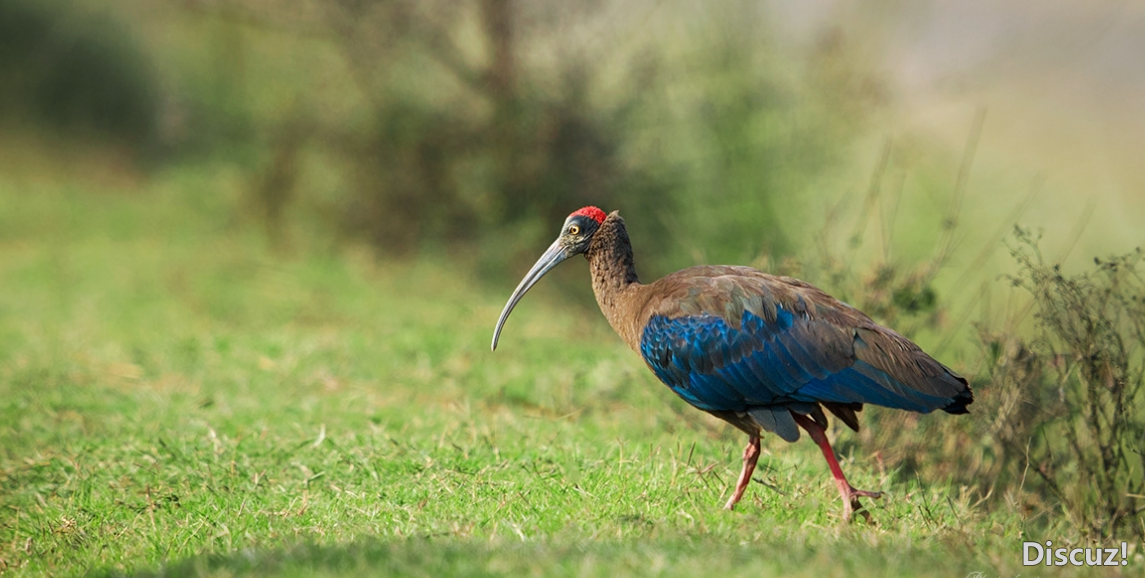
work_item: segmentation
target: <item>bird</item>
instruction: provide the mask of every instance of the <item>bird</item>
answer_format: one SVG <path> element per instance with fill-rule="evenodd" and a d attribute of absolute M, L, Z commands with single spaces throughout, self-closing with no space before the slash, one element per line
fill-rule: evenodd
<path fill-rule="evenodd" d="M 856 511 L 870 519 L 859 497 L 880 498 L 883 493 L 856 489 L 847 481 L 825 433 L 828 423 L 824 409 L 855 432 L 859 430 L 858 412 L 867 404 L 921 413 L 942 410 L 951 414 L 967 414 L 974 395 L 966 379 L 925 353 L 918 345 L 810 284 L 790 277 L 772 275 L 746 266 L 693 266 L 646 284 L 639 282 L 625 222 L 617 210 L 608 214 L 592 205 L 569 214 L 558 236 L 526 274 L 505 304 L 494 329 L 491 347 L 495 351 L 506 320 L 525 294 L 550 270 L 572 257 L 582 254 L 588 261 L 595 298 L 609 324 L 664 385 L 690 405 L 725 421 L 748 435 L 741 473 L 724 507 L 731 511 L 742 498 L 759 459 L 764 431 L 791 443 L 799 440 L 801 427 L 819 447 L 828 464 L 843 503 L 842 519 L 849 522 Z"/>

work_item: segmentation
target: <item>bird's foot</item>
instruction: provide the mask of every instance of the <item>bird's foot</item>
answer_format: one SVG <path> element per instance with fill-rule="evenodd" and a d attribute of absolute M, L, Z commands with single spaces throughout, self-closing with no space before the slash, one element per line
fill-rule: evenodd
<path fill-rule="evenodd" d="M 749 442 L 745 449 L 743 455 L 743 467 L 735 489 L 732 495 L 724 506 L 725 510 L 734 510 L 735 505 L 741 500 L 745 490 L 749 484 L 760 454 L 760 439 L 758 435 L 753 435 L 749 437 Z"/>
<path fill-rule="evenodd" d="M 869 513 L 866 509 L 859 501 L 858 497 L 864 497 L 876 499 L 883 497 L 883 492 L 877 492 L 855 489 L 845 480 L 837 480 L 840 493 L 843 499 L 844 507 L 843 520 L 849 522 L 852 518 L 853 514 L 857 512 L 868 522 L 872 521 Z"/>

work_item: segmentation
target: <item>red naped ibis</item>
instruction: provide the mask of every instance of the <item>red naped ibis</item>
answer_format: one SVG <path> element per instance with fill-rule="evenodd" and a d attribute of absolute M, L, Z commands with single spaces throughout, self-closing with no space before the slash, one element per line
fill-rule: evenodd
<path fill-rule="evenodd" d="M 726 508 L 731 509 L 740 501 L 754 471 L 760 452 L 761 431 L 770 432 L 789 442 L 797 441 L 802 427 L 820 447 L 842 497 L 845 521 L 862 508 L 858 497 L 880 497 L 882 493 L 857 490 L 846 480 L 825 434 L 827 410 L 856 432 L 859 426 L 856 414 L 866 403 L 927 414 L 938 409 L 953 414 L 965 414 L 974 397 L 967 381 L 922 351 L 916 344 L 871 320 L 867 315 L 802 281 L 740 266 L 698 266 L 682 270 L 649 284 L 639 283 L 625 223 L 616 211 L 608 215 L 596 207 L 585 207 L 568 216 L 559 236 L 524 277 L 504 307 L 494 331 L 492 347 L 495 351 L 505 320 L 526 292 L 557 264 L 582 253 L 589 262 L 595 298 L 612 327 L 664 384 L 689 404 L 726 421 L 750 436 L 743 455 L 743 468 Z"/>

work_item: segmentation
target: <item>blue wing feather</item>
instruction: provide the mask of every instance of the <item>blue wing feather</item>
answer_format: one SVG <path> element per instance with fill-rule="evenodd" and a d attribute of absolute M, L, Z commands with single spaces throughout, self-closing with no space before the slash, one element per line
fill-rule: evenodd
<path fill-rule="evenodd" d="M 953 398 L 928 394 L 907 386 L 886 372 L 856 357 L 852 343 L 825 343 L 823 339 L 856 339 L 850 332 L 832 331 L 818 332 L 814 324 L 829 322 L 796 314 L 778 305 L 774 321 L 770 321 L 745 310 L 737 328 L 719 316 L 708 314 L 672 317 L 654 315 L 645 326 L 640 344 L 641 354 L 658 378 L 690 404 L 704 410 L 743 412 L 755 407 L 783 405 L 801 402 L 867 403 L 924 413 L 949 406 Z"/>

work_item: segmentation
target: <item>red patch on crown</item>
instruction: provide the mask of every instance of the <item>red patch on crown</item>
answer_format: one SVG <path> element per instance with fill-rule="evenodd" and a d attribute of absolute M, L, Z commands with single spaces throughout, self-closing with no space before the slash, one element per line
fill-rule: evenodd
<path fill-rule="evenodd" d="M 598 224 L 603 222 L 605 220 L 606 216 L 605 212 L 594 206 L 586 206 L 570 214 L 570 217 L 575 216 L 585 216 L 595 220 Z"/>

